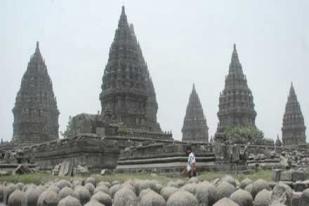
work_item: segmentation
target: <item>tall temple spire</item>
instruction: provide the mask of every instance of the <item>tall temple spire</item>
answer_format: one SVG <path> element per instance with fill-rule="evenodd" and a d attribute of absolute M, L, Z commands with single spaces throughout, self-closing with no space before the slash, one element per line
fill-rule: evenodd
<path fill-rule="evenodd" d="M 150 76 L 148 68 L 143 56 L 142 51 L 136 37 L 133 26 L 128 24 L 124 6 L 122 9 L 117 29 L 116 30 L 114 40 L 110 48 L 109 58 L 104 71 L 102 89 L 100 96 L 102 111 L 102 116 L 106 112 L 111 112 L 112 117 L 112 121 L 118 123 L 122 122 L 126 127 L 153 131 L 157 132 L 161 132 L 160 126 L 157 122 L 157 110 L 158 106 L 156 100 L 156 95 L 154 89 L 153 83 Z"/>
<path fill-rule="evenodd" d="M 53 92 L 52 83 L 47 71 L 47 68 L 39 50 L 39 43 L 37 42 L 35 51 L 30 60 L 26 71 L 23 76 L 20 89 L 16 97 L 16 101 L 13 110 L 14 117 L 13 130 L 13 137 L 12 142 L 20 144 L 28 144 L 39 143 L 59 138 L 58 137 L 58 127 L 59 129 L 58 120 L 59 112 L 57 108 L 57 103 Z"/>
<path fill-rule="evenodd" d="M 292 145 L 305 144 L 306 142 L 306 133 L 305 135 L 306 128 L 304 122 L 304 118 L 297 97 L 293 84 L 292 82 L 291 84 L 288 99 L 287 104 L 286 102 L 285 113 L 283 118 L 282 135 L 282 141 L 284 145 Z"/>
<path fill-rule="evenodd" d="M 199 98 L 195 88 L 195 84 L 193 84 L 192 92 L 191 92 L 188 105 L 187 104 L 186 114 L 184 120 L 182 131 L 183 135 L 182 139 L 183 141 L 198 142 L 208 142 L 208 129 L 206 120 L 204 115 L 202 106 Z"/>
<path fill-rule="evenodd" d="M 255 123 L 256 113 L 254 109 L 253 97 L 251 91 L 248 86 L 246 78 L 243 72 L 236 48 L 235 43 L 234 46 L 230 65 L 229 66 L 229 72 L 225 80 L 225 85 L 224 89 L 220 95 L 219 102 L 219 109 L 218 114 L 219 122 L 216 134 L 216 140 L 220 140 L 220 139 L 224 133 L 225 129 L 233 127 L 251 127 L 256 128 Z"/>

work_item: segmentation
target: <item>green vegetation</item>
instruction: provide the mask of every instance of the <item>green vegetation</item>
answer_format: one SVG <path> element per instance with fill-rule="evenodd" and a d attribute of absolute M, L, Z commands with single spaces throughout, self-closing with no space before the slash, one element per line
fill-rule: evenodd
<path fill-rule="evenodd" d="M 182 179 L 186 178 L 176 174 L 170 176 L 157 174 L 141 173 L 136 174 L 116 174 L 103 176 L 99 175 L 95 175 L 95 178 L 101 181 L 112 181 L 117 180 L 121 182 L 132 179 L 139 179 L 143 180 L 148 179 L 153 180 L 157 180 L 162 183 L 165 183 L 171 180 Z M 0 182 L 5 182 L 3 181 L 17 183 L 17 182 L 30 183 L 39 184 L 44 183 L 51 180 L 60 179 L 66 179 L 68 180 L 73 179 L 86 178 L 81 176 L 69 177 L 63 177 L 53 176 L 47 173 L 33 173 L 35 174 L 16 175 L 4 176 L 0 176 Z M 271 170 L 260 170 L 256 172 L 248 174 L 230 175 L 236 176 L 237 179 L 241 181 L 242 179 L 249 178 L 253 180 L 259 179 L 263 179 L 267 181 L 271 180 L 272 173 Z M 210 181 L 223 176 L 227 174 L 222 171 L 220 172 L 213 171 L 209 172 L 203 172 L 197 177 L 202 180 L 208 180 Z"/>
<path fill-rule="evenodd" d="M 230 143 L 237 144 L 245 144 L 249 143 L 254 144 L 258 144 L 263 142 L 264 135 L 262 131 L 261 131 L 255 127 L 229 127 L 225 129 L 224 133 L 224 137 L 225 137 L 224 141 L 229 141 Z"/>
<path fill-rule="evenodd" d="M 66 129 L 62 134 L 61 132 L 62 136 L 64 136 L 66 138 L 72 137 L 74 135 L 73 133 L 74 127 L 73 122 L 72 118 L 73 119 L 70 115 L 69 117 L 68 126 L 67 124 Z"/>

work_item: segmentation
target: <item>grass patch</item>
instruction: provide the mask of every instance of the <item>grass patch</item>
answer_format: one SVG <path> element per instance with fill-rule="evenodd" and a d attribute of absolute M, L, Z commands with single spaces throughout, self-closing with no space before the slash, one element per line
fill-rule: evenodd
<path fill-rule="evenodd" d="M 256 172 L 251 172 L 248 174 L 240 174 L 236 175 L 235 173 L 231 173 L 231 174 L 221 171 L 216 171 L 218 172 L 213 171 L 209 172 L 202 172 L 199 177 L 201 179 L 210 181 L 228 174 L 234 177 L 240 181 L 246 178 L 248 178 L 252 180 L 263 179 L 267 181 L 271 181 L 272 177 L 272 171 L 270 170 L 259 170 Z"/>
<path fill-rule="evenodd" d="M 134 174 L 130 174 L 120 173 L 122 174 L 115 173 L 115 174 L 103 176 L 99 175 L 95 175 L 95 178 L 99 181 L 108 181 L 110 182 L 116 180 L 122 182 L 135 179 L 146 180 L 144 179 L 156 180 L 165 185 L 169 180 L 183 179 L 187 179 L 179 175 L 170 176 L 158 174 L 140 173 Z M 20 182 L 28 184 L 31 183 L 38 184 L 42 184 L 51 180 L 61 179 L 65 179 L 69 180 L 74 179 L 87 178 L 79 176 L 69 177 L 65 177 L 53 176 L 47 173 L 32 173 L 34 174 L 16 175 L 4 176 L 0 176 L 0 182 L 11 182 L 15 183 Z M 253 180 L 262 179 L 267 180 L 265 181 L 270 181 L 272 176 L 272 170 L 261 170 L 248 174 L 240 174 L 236 176 L 235 174 L 230 174 L 240 181 L 246 178 L 249 178 Z M 199 174 L 198 178 L 201 180 L 206 180 L 210 181 L 223 176 L 228 173 L 221 171 L 217 172 L 213 171 L 208 172 L 203 172 Z"/>

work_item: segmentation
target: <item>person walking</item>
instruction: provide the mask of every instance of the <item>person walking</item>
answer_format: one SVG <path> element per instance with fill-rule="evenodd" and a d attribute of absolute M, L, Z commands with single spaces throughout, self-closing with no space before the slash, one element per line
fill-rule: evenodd
<path fill-rule="evenodd" d="M 188 178 L 195 177 L 197 175 L 196 170 L 196 159 L 191 147 L 189 146 L 187 146 L 186 149 L 186 154 L 188 155 L 188 159 L 186 167 L 184 171 L 183 172 L 185 175 L 186 173 L 186 176 L 190 177 Z"/>

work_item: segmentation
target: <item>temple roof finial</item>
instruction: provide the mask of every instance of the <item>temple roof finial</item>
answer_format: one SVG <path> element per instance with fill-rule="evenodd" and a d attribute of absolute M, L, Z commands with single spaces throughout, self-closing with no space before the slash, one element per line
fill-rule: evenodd
<path fill-rule="evenodd" d="M 237 62 L 239 62 L 238 55 L 236 47 L 236 45 L 234 42 L 233 47 L 232 60 L 233 62 L 233 60 L 237 60 Z"/>
<path fill-rule="evenodd" d="M 125 7 L 126 6 L 122 5 L 122 10 L 121 14 L 124 14 L 125 16 Z"/>
<path fill-rule="evenodd" d="M 122 9 L 120 17 L 118 26 L 128 26 L 127 17 L 125 11 L 125 7 L 123 6 L 122 5 Z"/>
<path fill-rule="evenodd" d="M 40 53 L 39 44 L 39 40 L 38 42 L 37 40 L 36 45 L 35 53 Z"/>
<path fill-rule="evenodd" d="M 229 68 L 230 73 L 241 73 L 241 74 L 243 73 L 241 64 L 240 63 L 236 47 L 236 45 L 234 42 L 233 46 L 232 59 L 231 57 L 230 70 Z"/>
<path fill-rule="evenodd" d="M 296 96 L 296 95 L 293 83 L 292 81 L 291 84 L 290 89 L 289 96 L 293 97 Z"/>

